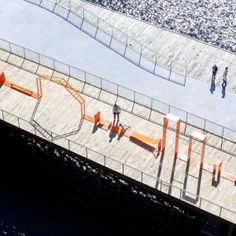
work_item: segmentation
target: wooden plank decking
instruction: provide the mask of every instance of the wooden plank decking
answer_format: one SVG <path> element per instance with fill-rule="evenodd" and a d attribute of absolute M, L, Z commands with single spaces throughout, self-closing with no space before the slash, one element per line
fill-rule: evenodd
<path fill-rule="evenodd" d="M 212 173 L 205 169 L 200 172 L 200 143 L 194 140 L 192 157 L 189 165 L 182 159 L 174 160 L 173 155 L 175 131 L 167 130 L 167 145 L 164 153 L 157 154 L 153 145 L 133 140 L 97 126 L 93 123 L 85 120 L 81 123 L 80 104 L 63 86 L 43 79 L 42 84 L 43 95 L 41 101 L 2 85 L 0 89 L 0 109 L 10 113 L 1 113 L 1 119 L 18 126 L 20 121 L 10 114 L 12 114 L 30 122 L 32 118 L 46 131 L 55 133 L 53 142 L 70 149 L 75 152 L 84 156 L 87 154 L 92 160 L 135 179 L 169 194 L 177 198 L 181 196 L 182 200 L 215 214 L 219 215 L 220 208 L 195 196 L 196 195 L 236 212 L 236 187 L 233 182 L 222 177 L 217 185 L 212 182 Z M 112 122 L 113 118 L 112 107 L 109 103 L 117 102 L 121 107 L 127 109 L 122 111 L 120 121 L 123 125 L 130 126 L 129 130 L 135 131 L 152 137 L 156 139 L 162 138 L 162 126 L 156 124 L 129 112 L 132 106 L 136 114 L 146 114 L 148 109 L 123 98 L 118 98 L 114 95 L 75 79 L 63 76 L 78 91 L 85 100 L 86 108 L 86 114 L 93 115 L 98 111 L 102 112 L 100 117 Z M 4 72 L 7 79 L 31 90 L 36 90 L 36 75 L 25 70 L 1 61 L 0 70 Z M 206 146 L 205 167 L 212 167 L 217 158 L 223 160 L 223 172 L 236 176 L 236 166 L 235 157 L 212 147 Z M 11 55 L 10 61 L 16 63 L 23 63 L 23 68 L 30 68 L 36 72 L 47 75 L 61 75 L 49 69 L 18 57 Z M 187 155 L 188 137 L 180 135 L 179 154 Z M 236 223 L 236 215 L 222 209 L 221 216 L 230 221 Z M 30 132 L 35 133 L 34 127 L 27 122 L 21 122 L 20 127 Z M 163 182 L 157 181 L 156 177 L 174 186 L 165 186 Z M 1 51 L 1 59 L 7 52 Z M 38 132 L 38 136 L 47 138 Z M 81 145 L 88 147 L 87 151 Z M 185 195 L 180 191 L 186 190 Z M 70 140 L 69 144 L 65 136 Z M 159 116 L 158 120 L 164 118 Z M 228 145 L 232 145 L 229 141 Z"/>

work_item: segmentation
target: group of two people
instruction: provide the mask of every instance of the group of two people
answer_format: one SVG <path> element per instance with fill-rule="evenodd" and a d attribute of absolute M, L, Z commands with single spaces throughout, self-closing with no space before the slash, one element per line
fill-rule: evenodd
<path fill-rule="evenodd" d="M 227 84 L 228 68 L 229 67 L 225 67 L 224 73 L 223 74 L 223 78 L 222 87 L 224 90 Z M 216 75 L 218 70 L 218 67 L 214 64 L 212 68 L 212 84 L 215 84 Z"/>

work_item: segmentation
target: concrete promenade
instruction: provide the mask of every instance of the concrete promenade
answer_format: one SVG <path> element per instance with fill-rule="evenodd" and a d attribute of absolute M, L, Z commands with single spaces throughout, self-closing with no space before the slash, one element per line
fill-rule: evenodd
<path fill-rule="evenodd" d="M 74 27 L 64 20 L 45 10 L 21 0 L 6 1 L 0 0 L 2 8 L 0 10 L 0 24 L 1 28 L 0 37 L 48 56 L 77 67 L 83 70 L 88 71 L 104 78 L 165 102 L 219 124 L 226 127 L 236 130 L 236 122 L 235 124 L 236 110 L 236 96 L 227 90 L 224 98 L 222 98 L 222 91 L 218 86 L 212 95 L 210 91 L 210 84 L 205 83 L 195 79 L 187 78 L 187 82 L 185 87 L 164 80 L 136 66 L 100 43 Z"/>
<path fill-rule="evenodd" d="M 236 189 L 234 184 L 236 164 L 234 157 L 211 146 L 206 145 L 204 165 L 200 168 L 201 144 L 198 140 L 193 141 L 191 160 L 186 162 L 189 137 L 180 134 L 178 158 L 174 158 L 175 131 L 168 129 L 165 152 L 157 153 L 156 145 L 144 142 L 137 139 L 118 134 L 101 125 L 97 125 L 85 119 L 81 122 L 81 107 L 78 101 L 67 91 L 63 85 L 47 80 L 42 80 L 42 96 L 39 100 L 4 85 L 0 87 L 0 119 L 10 123 L 60 146 L 70 150 L 91 160 L 153 188 L 165 193 L 234 223 L 236 222 Z M 128 128 L 127 132 L 135 132 L 156 139 L 162 138 L 162 126 L 140 117 L 140 115 L 147 111 L 147 108 L 131 102 L 90 85 L 39 65 L 36 73 L 62 77 L 79 92 L 85 101 L 85 107 L 86 115 L 94 115 L 99 109 L 102 119 L 112 122 L 113 118 L 111 101 L 117 100 L 128 111 L 121 111 L 120 122 Z M 11 65 L 2 61 L 0 63 L 0 71 L 4 71 L 7 79 L 16 84 L 33 91 L 37 91 L 36 86 L 37 75 L 13 65 L 17 65 L 23 59 L 10 54 Z M 217 159 L 223 160 L 222 174 L 220 178 L 213 178 L 212 169 Z M 22 67 L 34 69 L 36 64 L 24 59 Z M 0 51 L 0 56 L 7 53 Z M 159 115 L 159 119 L 163 119 L 163 115 Z M 158 114 L 152 113 L 153 118 Z"/>
<path fill-rule="evenodd" d="M 231 154 L 222 150 L 217 145 L 220 138 L 207 133 L 207 143 L 211 139 L 212 145 L 205 146 L 205 159 L 203 164 L 201 143 L 195 139 L 189 149 L 190 136 L 180 132 L 178 155 L 174 156 L 174 147 L 176 143 L 176 134 L 173 129 L 167 129 L 166 145 L 162 152 L 157 151 L 157 142 L 164 137 L 162 123 L 154 121 L 162 120 L 165 115 L 134 102 L 103 90 L 84 81 L 71 77 L 67 74 L 61 74 L 45 66 L 10 53 L 6 50 L 0 50 L 0 72 L 4 72 L 7 80 L 11 81 L 13 86 L 9 86 L 10 82 L 6 83 L 1 76 L 2 85 L 0 89 L 0 118 L 5 121 L 59 145 L 111 169 L 149 186 L 234 223 L 236 222 L 235 155 L 235 144 L 226 140 L 226 145 L 231 150 Z M 58 60 L 98 75 L 104 78 L 193 113 L 232 129 L 236 130 L 235 118 L 236 114 L 236 95 L 227 91 L 224 98 L 218 87 L 212 95 L 209 90 L 210 85 L 199 80 L 188 78 L 186 86 L 182 86 L 162 79 L 138 67 L 59 17 L 45 10 L 21 0 L 4 1 L 0 0 L 2 7 L 0 11 L 0 37 Z M 107 126 L 93 123 L 88 118 L 84 119 L 82 106 L 78 100 L 78 92 L 85 102 L 85 114 L 92 116 L 98 111 L 106 122 L 113 122 L 112 106 L 116 100 L 122 109 L 120 121 L 132 135 L 127 136 L 110 129 L 111 125 Z M 30 90 L 40 92 L 39 86 L 36 82 L 37 75 L 49 75 L 49 79 L 42 80 L 42 97 L 34 97 L 29 94 Z M 213 178 L 213 166 L 219 158 L 223 161 L 222 174 L 220 178 Z M 65 79 L 50 81 L 51 76 L 59 76 Z M 186 127 L 191 131 L 196 131 L 196 127 Z M 185 157 L 192 152 L 190 161 Z M 197 134 L 198 138 L 205 135 Z M 74 90 L 70 89 L 69 85 L 73 86 Z M 181 123 L 181 130 L 185 124 Z M 147 113 L 149 117 L 144 118 Z"/>

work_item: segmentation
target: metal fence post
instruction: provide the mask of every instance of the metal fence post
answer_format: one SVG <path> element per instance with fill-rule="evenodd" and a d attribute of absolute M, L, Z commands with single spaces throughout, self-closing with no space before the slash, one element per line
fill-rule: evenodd
<path fill-rule="evenodd" d="M 225 128 L 223 127 L 222 131 L 221 144 L 221 150 L 223 150 L 223 147 L 224 135 Z"/>
<path fill-rule="evenodd" d="M 23 47 L 23 51 L 24 59 L 26 59 L 25 47 L 24 49 Z"/>
<path fill-rule="evenodd" d="M 70 14 L 70 9 L 68 9 L 68 12 L 66 17 L 65 19 L 67 22 Z"/>
<path fill-rule="evenodd" d="M 132 108 L 131 113 L 133 113 L 134 106 L 136 97 L 136 92 L 134 90 L 134 100 Z"/>
<path fill-rule="evenodd" d="M 82 22 L 80 28 L 81 29 L 83 25 L 85 19 L 84 8 L 82 8 Z"/>
<path fill-rule="evenodd" d="M 170 80 L 172 69 L 172 63 L 174 62 L 171 61 L 170 69 L 169 76 L 169 80 Z"/>
<path fill-rule="evenodd" d="M 87 83 L 87 73 L 85 71 L 84 75 L 85 73 L 84 80 L 85 78 L 85 83 Z"/>
<path fill-rule="evenodd" d="M 18 122 L 18 126 L 20 129 L 20 118 L 18 117 L 17 116 L 18 120 L 17 118 Z"/>
<path fill-rule="evenodd" d="M 71 67 L 72 66 L 68 65 L 69 71 L 69 77 L 71 77 Z"/>
<path fill-rule="evenodd" d="M 38 64 L 41 65 L 40 58 L 40 54 L 38 52 L 37 56 L 38 54 Z"/>
<path fill-rule="evenodd" d="M 118 89 L 119 85 L 117 83 L 116 88 L 116 94 L 118 97 Z"/>
<path fill-rule="evenodd" d="M 204 119 L 204 124 L 203 131 L 207 132 L 206 131 L 206 119 Z"/>
<path fill-rule="evenodd" d="M 185 123 L 184 134 L 186 134 L 187 126 L 187 115 L 188 113 L 186 111 Z"/>
<path fill-rule="evenodd" d="M 12 53 L 12 49 L 10 41 L 9 43 L 9 47 L 10 53 Z"/>
<path fill-rule="evenodd" d="M 220 210 L 219 214 L 220 218 L 222 213 L 222 208 L 224 207 L 220 206 Z"/>
<path fill-rule="evenodd" d="M 103 155 L 104 161 L 104 165 L 106 168 L 106 157 L 107 156 Z"/>
<path fill-rule="evenodd" d="M 117 96 L 119 96 L 119 85 L 117 83 Z"/>
<path fill-rule="evenodd" d="M 151 104 L 150 111 L 149 115 L 148 120 L 151 120 L 152 109 L 153 105 L 153 98 L 151 98 Z"/>
<path fill-rule="evenodd" d="M 199 208 L 201 209 L 202 200 L 201 196 L 200 199 Z"/>
<path fill-rule="evenodd" d="M 4 117 L 4 111 L 2 109 L 2 116 L 3 120 L 5 120 Z"/>
<path fill-rule="evenodd" d="M 126 46 L 124 52 L 123 57 L 125 57 L 128 45 L 128 38 L 126 34 Z"/>
<path fill-rule="evenodd" d="M 155 54 L 156 56 L 155 63 L 153 73 L 156 74 L 155 71 L 156 73 L 157 60 L 157 53 Z"/>
<path fill-rule="evenodd" d="M 102 91 L 103 88 L 103 80 L 100 76 L 99 78 L 100 80 L 100 87 Z"/>
<path fill-rule="evenodd" d="M 112 26 L 111 38 L 109 43 L 109 47 L 110 49 L 113 38 L 113 33 L 114 35 L 113 31 L 113 27 Z"/>
<path fill-rule="evenodd" d="M 186 85 L 186 81 L 188 73 L 188 70 L 186 66 L 185 74 L 184 83 L 184 87 Z"/>
<path fill-rule="evenodd" d="M 99 27 L 99 18 L 97 16 L 97 22 L 96 31 L 94 37 L 95 39 L 97 36 L 97 35 Z"/>
<path fill-rule="evenodd" d="M 190 113 L 186 112 L 186 124 L 185 133 L 184 133 L 186 136 L 188 122 L 189 114 Z"/>
<path fill-rule="evenodd" d="M 171 105 L 168 105 L 168 113 L 170 113 Z"/>
<path fill-rule="evenodd" d="M 141 50 L 139 59 L 138 66 L 140 67 L 141 60 L 142 56 L 143 47 L 141 43 Z"/>
<path fill-rule="evenodd" d="M 51 131 L 51 140 L 53 144 L 53 133 Z"/>
<path fill-rule="evenodd" d="M 57 3 L 55 0 L 54 8 L 53 6 L 52 12 L 54 13 Z M 41 4 L 41 3 L 40 2 L 40 4 Z"/>

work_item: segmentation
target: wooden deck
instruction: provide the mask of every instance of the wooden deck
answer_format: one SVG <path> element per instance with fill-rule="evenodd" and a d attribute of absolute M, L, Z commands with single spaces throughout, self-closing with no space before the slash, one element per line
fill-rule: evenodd
<path fill-rule="evenodd" d="M 66 148 L 70 147 L 71 150 L 90 159 L 152 187 L 162 191 L 191 204 L 217 215 L 221 212 L 221 217 L 236 224 L 236 214 L 219 208 L 217 204 L 236 212 L 236 187 L 233 182 L 223 177 L 218 183 L 212 181 L 212 174 L 208 169 L 212 169 L 214 162 L 218 159 L 223 160 L 223 174 L 228 173 L 236 177 L 236 157 L 206 145 L 205 168 L 200 172 L 200 145 L 198 141 L 193 141 L 192 156 L 189 164 L 182 158 L 174 159 L 173 148 L 175 141 L 175 132 L 169 129 L 167 133 L 167 145 L 164 153 L 157 154 L 153 145 L 131 139 L 95 125 L 91 122 L 84 120 L 81 124 L 80 104 L 63 86 L 45 79 L 42 83 L 43 97 L 38 100 L 3 85 L 0 89 L 0 109 L 10 113 L 2 112 L 0 118 L 19 127 L 19 120 L 11 114 L 26 120 L 25 122 L 20 122 L 20 128 L 35 133 L 34 125 L 29 123 L 32 118 L 41 128 L 49 133 L 53 131 L 53 142 Z M 112 105 L 116 100 L 123 110 L 119 121 L 131 131 L 135 131 L 152 137 L 156 139 L 162 138 L 162 126 L 156 124 L 138 116 L 138 114 L 146 114 L 148 109 L 125 99 L 121 98 L 80 81 L 63 76 L 80 94 L 85 100 L 86 108 L 86 114 L 94 115 L 97 111 L 101 111 L 101 117 L 105 120 L 113 122 Z M 1 61 L 0 70 L 4 72 L 7 79 L 11 81 L 34 91 L 36 90 L 36 74 Z M 16 64 L 23 65 L 22 67 L 41 74 L 58 76 L 60 74 L 49 69 L 18 57 L 11 55 L 8 61 Z M 179 153 L 187 156 L 188 137 L 180 135 Z M 6 52 L 0 50 L 1 58 L 7 57 Z M 137 115 L 129 113 L 132 107 Z M 46 139 L 39 131 L 35 134 Z M 217 205 L 215 205 L 202 199 L 206 199 Z M 162 115 L 156 119 L 163 119 Z M 86 151 L 81 145 L 87 147 Z"/>

